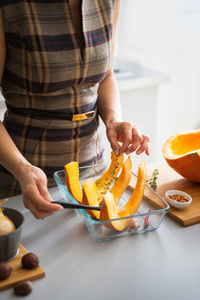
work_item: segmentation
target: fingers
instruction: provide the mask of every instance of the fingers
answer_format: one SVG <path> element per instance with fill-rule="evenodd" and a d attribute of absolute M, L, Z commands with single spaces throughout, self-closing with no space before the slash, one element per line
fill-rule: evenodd
<path fill-rule="evenodd" d="M 41 194 L 39 189 L 36 188 L 38 187 L 30 187 L 29 192 L 24 192 L 23 195 L 23 199 L 25 207 L 30 210 L 36 219 L 43 219 L 51 215 L 55 212 L 64 208 L 58 204 L 54 204 L 50 201 L 52 201 L 52 199 L 48 191 L 49 190 L 45 191 L 45 188 L 43 188 L 41 183 L 40 188 L 44 189 L 42 191 L 43 195 Z"/>
<path fill-rule="evenodd" d="M 42 171 L 38 169 L 34 169 L 35 172 L 36 170 L 36 177 L 34 173 L 34 180 L 30 180 L 30 182 L 25 184 L 23 187 L 22 191 L 23 195 L 23 201 L 26 208 L 30 210 L 36 219 L 43 219 L 51 215 L 55 212 L 63 209 L 63 207 L 57 204 L 53 204 L 52 202 L 53 200 L 48 190 L 47 185 L 47 179 L 43 172 Z"/>
<path fill-rule="evenodd" d="M 118 139 L 117 132 L 114 130 L 108 130 L 107 128 L 107 136 L 110 143 L 111 147 L 113 150 L 116 156 L 119 155 L 120 147 L 118 143 Z"/>
<path fill-rule="evenodd" d="M 24 175 L 20 177 L 20 184 L 22 192 L 23 198 L 24 206 L 32 212 L 36 219 L 43 219 L 48 216 L 52 215 L 55 212 L 64 208 L 60 205 L 51 203 L 53 200 L 48 190 L 47 185 L 47 178 L 44 172 L 39 168 L 30 164 L 20 172 Z"/>
<path fill-rule="evenodd" d="M 139 155 L 145 151 L 146 154 L 149 155 L 150 155 L 150 144 L 149 146 L 150 138 L 148 136 L 144 135 L 143 136 L 143 140 L 141 144 L 137 150 L 136 149 L 136 154 Z"/>
<path fill-rule="evenodd" d="M 108 138 L 110 142 L 111 146 L 115 153 L 118 152 L 119 155 L 122 155 L 124 153 L 128 155 L 129 154 L 135 151 L 136 151 L 137 156 L 138 155 L 144 152 L 148 155 L 150 155 L 150 138 L 146 135 L 141 133 L 139 129 L 136 125 L 133 125 L 129 122 L 121 122 L 114 125 L 113 126 L 113 127 L 108 129 L 107 134 Z M 118 143 L 122 143 L 120 148 Z"/>
<path fill-rule="evenodd" d="M 126 153 L 127 155 L 135 151 L 142 144 L 143 140 L 142 134 L 140 132 L 137 127 L 138 126 L 133 126 L 132 123 L 130 128 L 130 123 L 123 131 L 123 138 L 121 138 L 122 144 L 120 151 L 120 154 Z"/>
<path fill-rule="evenodd" d="M 139 155 L 143 153 L 144 152 L 148 155 L 150 155 L 150 144 L 149 146 L 150 138 L 147 136 L 142 134 L 140 137 L 142 137 L 141 139 L 136 138 L 133 136 L 132 144 L 131 144 L 126 152 L 126 154 L 129 154 L 135 151 L 136 151 L 136 154 Z"/>

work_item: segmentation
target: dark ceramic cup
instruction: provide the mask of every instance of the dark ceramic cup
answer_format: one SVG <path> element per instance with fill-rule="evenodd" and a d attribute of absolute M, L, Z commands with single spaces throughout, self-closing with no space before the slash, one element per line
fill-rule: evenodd
<path fill-rule="evenodd" d="M 10 234 L 0 236 L 0 263 L 5 262 L 7 262 L 11 260 L 18 254 L 19 250 L 19 245 L 21 236 L 22 228 L 24 220 L 24 216 L 18 211 L 13 209 L 7 208 L 3 208 L 3 211 L 4 215 L 8 217 L 14 224 L 16 228 L 13 232 L 9 233 Z"/>

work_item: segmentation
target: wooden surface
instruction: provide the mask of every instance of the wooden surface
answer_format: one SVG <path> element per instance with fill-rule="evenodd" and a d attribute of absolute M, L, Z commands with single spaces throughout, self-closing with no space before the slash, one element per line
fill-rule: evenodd
<path fill-rule="evenodd" d="M 147 169 L 147 173 L 150 177 L 156 167 L 159 172 L 157 183 L 157 193 L 161 198 L 167 202 L 165 195 L 166 190 L 180 190 L 185 192 L 189 194 L 192 198 L 192 202 L 189 207 L 182 210 L 177 209 L 171 206 L 168 212 L 168 216 L 169 216 L 184 226 L 189 226 L 200 222 L 200 183 L 195 183 L 190 181 L 186 179 L 181 176 L 166 164 L 165 163 L 160 165 L 155 165 Z M 157 208 L 164 208 L 161 202 L 157 202 L 157 198 L 152 199 L 147 200 Z"/>
<path fill-rule="evenodd" d="M 27 270 L 22 267 L 21 264 L 21 260 L 22 256 L 29 252 L 20 244 L 19 247 L 19 252 L 17 256 L 12 260 L 9 262 L 8 263 L 12 268 L 12 272 L 9 278 L 0 282 L 0 291 L 14 286 L 17 283 L 24 280 L 31 280 L 31 281 L 45 276 L 45 272 L 44 271 L 40 266 L 36 268 L 31 270 Z"/>

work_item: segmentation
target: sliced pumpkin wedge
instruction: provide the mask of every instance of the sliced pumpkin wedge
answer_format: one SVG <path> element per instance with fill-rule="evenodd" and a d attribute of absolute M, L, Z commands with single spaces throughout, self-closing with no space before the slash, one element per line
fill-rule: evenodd
<path fill-rule="evenodd" d="M 98 206 L 97 195 L 97 190 L 96 185 L 91 177 L 87 181 L 82 184 L 83 188 L 83 197 L 82 204 L 87 205 L 94 206 Z M 85 210 L 87 214 L 96 218 L 97 219 L 101 218 L 100 217 L 100 211 L 92 210 Z"/>
<path fill-rule="evenodd" d="M 124 207 L 129 210 L 130 214 L 133 215 L 135 214 L 139 207 L 141 203 L 143 198 L 144 192 L 147 176 L 147 170 L 145 161 L 144 160 L 139 164 L 138 171 L 138 176 L 136 185 L 134 190 L 131 196 L 128 201 Z"/>
<path fill-rule="evenodd" d="M 109 192 L 107 192 L 104 196 L 101 204 L 100 217 L 100 221 L 110 220 L 115 219 L 122 217 L 122 213 L 120 216 L 119 214 L 116 207 L 115 202 L 113 195 Z M 124 219 L 120 220 L 117 220 L 104 223 L 103 224 L 106 228 L 114 230 L 120 231 L 124 230 L 127 226 L 129 219 Z M 130 212 L 127 210 L 122 209 L 121 212 L 123 212 L 123 216 L 125 217 L 130 215 Z"/>
<path fill-rule="evenodd" d="M 130 212 L 124 207 L 117 205 L 116 204 L 116 208 L 119 218 L 122 218 L 130 215 Z"/>
<path fill-rule="evenodd" d="M 74 161 L 69 163 L 64 166 L 66 174 L 66 184 L 69 191 L 76 200 L 80 203 L 82 203 L 83 194 L 79 180 L 79 173 L 78 162 L 74 162 Z"/>
<path fill-rule="evenodd" d="M 95 181 L 95 183 L 97 187 L 97 198 L 101 200 L 98 202 L 101 202 L 103 196 L 112 184 L 117 176 L 122 166 L 124 160 L 124 156 L 123 155 L 119 156 L 115 156 L 114 152 L 112 150 L 111 155 L 111 162 L 110 166 L 106 172 L 99 178 Z"/>
<path fill-rule="evenodd" d="M 125 162 L 122 167 L 122 171 L 121 173 L 115 182 L 113 186 L 110 190 L 110 191 L 113 195 L 115 202 L 115 204 L 118 204 L 119 201 L 126 189 L 130 181 L 132 172 L 132 164 L 130 156 L 129 156 L 127 160 Z"/>

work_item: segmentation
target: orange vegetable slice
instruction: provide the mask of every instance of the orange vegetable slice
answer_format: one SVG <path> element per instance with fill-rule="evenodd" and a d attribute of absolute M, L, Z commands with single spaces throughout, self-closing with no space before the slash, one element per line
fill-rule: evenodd
<path fill-rule="evenodd" d="M 92 178 L 91 178 L 82 184 L 84 193 L 83 192 L 83 197 L 82 204 L 87 205 L 93 206 L 97 206 L 99 205 L 97 199 L 97 191 L 96 184 L 94 183 Z M 97 219 L 101 218 L 100 217 L 100 211 L 92 210 L 85 210 L 87 214 L 94 217 Z"/>
<path fill-rule="evenodd" d="M 102 221 L 116 219 L 120 218 L 122 215 L 122 214 L 120 215 L 116 208 L 115 201 L 113 196 L 114 195 L 109 192 L 108 192 L 104 195 L 103 200 L 101 205 L 100 216 L 100 221 Z M 123 231 L 127 226 L 129 219 L 123 219 L 121 220 L 117 220 L 104 223 L 103 224 L 105 227 L 112 230 Z M 129 216 L 130 214 L 131 213 L 127 210 L 122 209 L 121 212 L 123 212 L 123 216 Z"/>
<path fill-rule="evenodd" d="M 124 207 L 116 205 L 116 209 L 119 217 L 120 218 L 126 217 L 130 215 L 130 212 Z"/>
<path fill-rule="evenodd" d="M 136 185 L 134 190 L 129 200 L 124 207 L 129 211 L 131 215 L 134 215 L 138 209 L 141 203 L 143 198 L 144 192 L 147 176 L 147 170 L 145 161 L 144 160 L 139 164 L 138 171 L 138 176 Z"/>
<path fill-rule="evenodd" d="M 115 182 L 113 186 L 110 190 L 110 191 L 113 195 L 115 202 L 115 204 L 117 204 L 125 191 L 130 181 L 132 172 L 132 164 L 130 156 L 129 156 L 127 160 L 125 162 L 122 167 L 122 171 L 121 173 Z"/>
<path fill-rule="evenodd" d="M 95 183 L 97 187 L 97 198 L 99 199 L 103 198 L 102 197 L 110 187 L 117 176 L 122 166 L 124 158 L 124 156 L 117 156 L 117 158 L 112 150 L 111 155 L 111 162 L 110 166 L 106 172 L 99 178 L 95 181 Z"/>
<path fill-rule="evenodd" d="M 69 163 L 64 166 L 66 174 L 66 184 L 69 191 L 76 200 L 80 203 L 82 203 L 83 194 L 79 180 L 79 173 L 78 162 L 74 162 L 74 161 Z"/>

